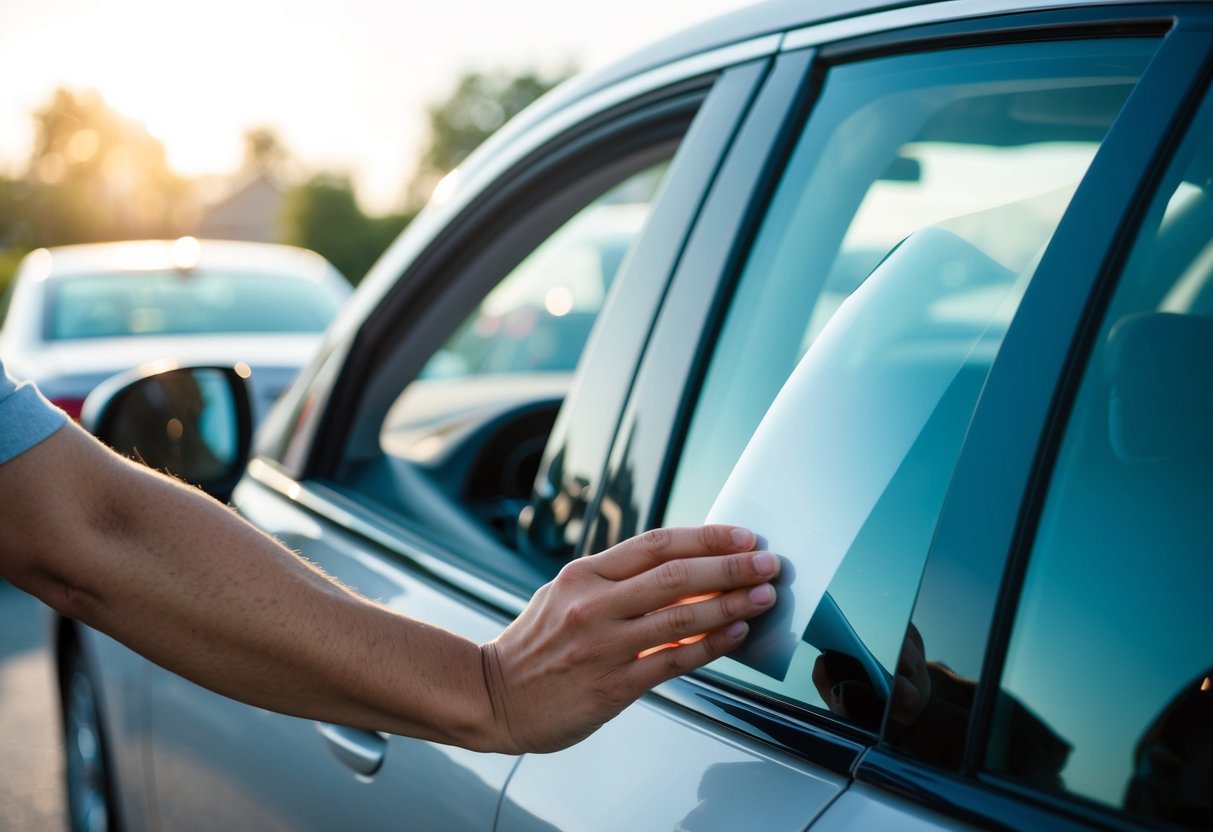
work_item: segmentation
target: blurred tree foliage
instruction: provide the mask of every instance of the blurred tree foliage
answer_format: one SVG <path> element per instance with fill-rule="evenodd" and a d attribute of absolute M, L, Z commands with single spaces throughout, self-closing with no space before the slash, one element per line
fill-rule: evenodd
<path fill-rule="evenodd" d="M 36 112 L 34 149 L 26 173 L 13 189 L 0 194 L 6 204 L 0 208 L 0 243 L 28 247 L 140 237 L 166 237 L 176 235 L 190 221 L 190 183 L 170 170 L 163 146 L 141 124 L 117 114 L 94 90 L 78 93 L 59 88 L 46 106 Z"/>
<path fill-rule="evenodd" d="M 287 193 L 281 219 L 284 242 L 309 248 L 324 256 L 356 285 L 369 268 L 413 217 L 413 213 L 398 213 L 377 217 L 368 216 L 359 207 L 352 184 L 348 177 L 331 174 L 319 174 L 303 184 L 290 189 Z"/>
<path fill-rule="evenodd" d="M 415 177 L 407 188 L 406 211 L 377 217 L 366 216 L 360 208 L 349 177 L 323 173 L 288 191 L 281 222 L 285 242 L 310 248 L 326 257 L 356 284 L 373 263 L 422 207 L 436 184 L 500 126 L 572 73 L 571 68 L 550 77 L 529 70 L 520 74 L 467 72 L 458 80 L 450 96 L 428 107 L 430 140 L 420 160 Z M 250 149 L 256 145 L 250 133 Z"/>
<path fill-rule="evenodd" d="M 83 242 L 144 238 L 169 238 L 193 232 L 201 207 L 195 183 L 176 174 L 169 168 L 164 147 L 142 124 L 112 110 L 97 92 L 59 89 L 35 115 L 35 145 L 25 171 L 11 179 L 0 176 L 0 292 L 4 289 L 20 256 L 32 248 Z M 572 73 L 572 67 L 551 75 L 529 70 L 517 74 L 468 72 L 458 79 L 450 95 L 427 108 L 430 138 L 405 197 L 406 211 L 373 217 L 360 210 L 349 177 L 324 172 L 288 190 L 278 220 L 283 241 L 318 251 L 356 283 L 428 199 L 435 185 L 501 125 Z M 244 172 L 261 171 L 280 181 L 289 167 L 289 153 L 272 128 L 258 127 L 246 132 Z"/>
<path fill-rule="evenodd" d="M 263 126 L 249 129 L 244 133 L 244 157 L 243 166 L 244 170 L 277 173 L 290 156 L 289 152 L 277 133 L 272 128 Z"/>
<path fill-rule="evenodd" d="M 191 221 L 195 207 L 190 182 L 170 171 L 163 146 L 139 123 L 117 114 L 95 91 L 76 92 L 61 88 L 33 115 L 35 123 L 34 148 L 24 172 L 14 178 L 0 177 L 0 290 L 7 284 L 19 255 L 35 247 L 141 237 L 176 237 Z"/>
<path fill-rule="evenodd" d="M 439 181 L 457 166 L 489 136 L 526 107 L 574 73 L 574 67 L 570 66 L 549 76 L 532 70 L 514 74 L 499 72 L 485 73 L 473 71 L 465 72 L 457 81 L 451 94 L 445 99 L 434 103 L 427 110 L 429 125 L 429 142 L 419 161 L 415 176 L 408 189 L 407 202 L 414 207 L 425 203 Z"/>

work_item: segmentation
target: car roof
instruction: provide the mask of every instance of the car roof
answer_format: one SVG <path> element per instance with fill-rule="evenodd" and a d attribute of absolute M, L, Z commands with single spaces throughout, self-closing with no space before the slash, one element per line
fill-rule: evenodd
<path fill-rule="evenodd" d="M 682 30 L 638 50 L 586 78 L 591 88 L 599 88 L 635 74 L 707 51 L 789 30 L 882 11 L 931 4 L 922 0 L 903 0 L 897 3 L 884 0 L 766 0 L 729 12 Z"/>
<path fill-rule="evenodd" d="M 325 280 L 333 268 L 323 257 L 312 251 L 294 246 L 258 242 L 198 239 L 187 237 L 174 240 L 142 240 L 72 245 L 47 248 L 31 253 L 29 267 L 50 279 L 72 274 L 104 272 L 135 272 L 181 268 L 236 269 L 294 275 L 311 280 Z"/>

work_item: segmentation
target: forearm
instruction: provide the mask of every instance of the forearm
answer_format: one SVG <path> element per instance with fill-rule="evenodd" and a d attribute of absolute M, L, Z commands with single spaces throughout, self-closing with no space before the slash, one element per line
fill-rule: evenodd
<path fill-rule="evenodd" d="M 207 496 L 108 454 L 71 426 L 48 442 L 46 465 L 56 465 L 56 455 L 69 454 L 74 478 L 68 491 L 75 499 L 55 501 L 55 522 L 34 524 L 49 532 L 28 543 L 26 567 L 12 578 L 59 610 L 113 636 L 150 659 L 208 688 L 249 703 L 297 715 L 475 747 L 488 747 L 492 716 L 485 691 L 478 645 L 415 621 L 350 593 Z"/>
<path fill-rule="evenodd" d="M 232 698 L 286 713 L 488 750 L 516 753 L 555 750 L 581 740 L 653 686 L 697 667 L 738 646 L 746 634 L 745 621 L 771 608 L 779 562 L 771 553 L 752 553 L 754 534 L 727 526 L 656 530 L 567 565 L 498 638 L 483 647 L 358 597 L 202 493 L 117 457 L 73 424 L 0 467 L 0 573 L 64 613 L 96 627 L 171 670 Z"/>

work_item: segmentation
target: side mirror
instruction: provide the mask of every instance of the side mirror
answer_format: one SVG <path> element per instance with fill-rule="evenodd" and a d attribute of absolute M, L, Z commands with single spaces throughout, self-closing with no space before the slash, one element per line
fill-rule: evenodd
<path fill-rule="evenodd" d="M 99 385 L 84 402 L 81 419 L 83 426 L 118 452 L 195 485 L 221 501 L 227 502 L 248 461 L 252 437 L 252 415 L 249 391 L 244 378 L 230 367 L 183 367 L 151 365 L 120 374 Z"/>

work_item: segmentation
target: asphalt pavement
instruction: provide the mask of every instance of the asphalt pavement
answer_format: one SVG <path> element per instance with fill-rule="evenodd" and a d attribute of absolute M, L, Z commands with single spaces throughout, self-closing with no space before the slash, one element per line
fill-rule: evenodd
<path fill-rule="evenodd" d="M 63 766 L 52 663 L 46 644 L 44 610 L 40 602 L 0 580 L 0 830 L 7 832 L 63 832 L 66 828 L 62 779 Z"/>

